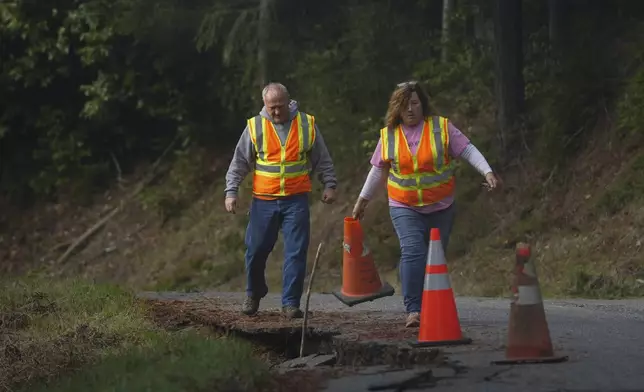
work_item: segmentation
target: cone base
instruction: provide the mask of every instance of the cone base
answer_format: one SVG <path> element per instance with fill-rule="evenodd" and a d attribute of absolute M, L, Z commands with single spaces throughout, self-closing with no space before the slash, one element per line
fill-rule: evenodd
<path fill-rule="evenodd" d="M 394 295 L 395 291 L 391 285 L 386 282 L 382 282 L 382 286 L 380 290 L 372 294 L 361 296 L 347 296 L 341 293 L 341 291 L 333 291 L 332 294 L 339 300 L 346 305 L 350 307 L 362 303 L 371 301 L 388 296 Z"/>
<path fill-rule="evenodd" d="M 525 357 L 527 358 L 513 358 L 495 361 L 490 362 L 496 365 L 503 365 L 526 364 L 554 363 L 559 363 L 564 362 L 568 360 L 568 356 L 554 356 L 550 357 L 532 358 Z"/>
<path fill-rule="evenodd" d="M 464 345 L 473 343 L 471 338 L 461 338 L 463 339 L 453 340 L 431 341 L 415 341 L 410 343 L 411 346 L 419 348 L 426 347 L 447 346 Z"/>

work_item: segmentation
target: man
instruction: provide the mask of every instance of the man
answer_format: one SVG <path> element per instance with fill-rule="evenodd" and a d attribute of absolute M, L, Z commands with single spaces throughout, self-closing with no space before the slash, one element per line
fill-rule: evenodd
<path fill-rule="evenodd" d="M 247 120 L 247 125 L 239 140 L 226 177 L 225 206 L 228 212 L 236 213 L 238 187 L 248 173 L 253 170 L 253 196 L 245 241 L 247 247 L 245 258 L 247 281 L 247 297 L 242 307 L 243 314 L 252 315 L 258 311 L 260 301 L 268 292 L 265 277 L 266 260 L 273 249 L 281 228 L 284 239 L 284 251 L 282 309 L 285 315 L 291 318 L 299 318 L 304 316 L 299 308 L 306 271 L 306 261 L 310 235 L 309 194 L 312 189 L 310 175 L 312 171 L 318 172 L 318 178 L 324 187 L 322 202 L 329 204 L 335 201 L 336 178 L 333 163 L 313 116 L 298 110 L 297 102 L 290 99 L 286 86 L 278 83 L 271 83 L 264 88 L 262 94 L 264 106 L 258 115 Z"/>

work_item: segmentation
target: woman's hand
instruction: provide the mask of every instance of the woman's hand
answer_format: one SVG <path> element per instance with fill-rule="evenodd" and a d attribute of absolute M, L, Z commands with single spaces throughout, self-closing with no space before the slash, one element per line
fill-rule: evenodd
<path fill-rule="evenodd" d="M 353 210 L 352 217 L 357 220 L 361 220 L 364 216 L 364 212 L 369 201 L 368 200 L 361 197 L 359 197 L 355 205 Z"/>
<path fill-rule="evenodd" d="M 488 189 L 488 191 L 491 191 L 496 188 L 500 185 L 500 182 L 496 175 L 492 172 L 490 172 L 485 175 L 486 184 L 485 184 Z"/>

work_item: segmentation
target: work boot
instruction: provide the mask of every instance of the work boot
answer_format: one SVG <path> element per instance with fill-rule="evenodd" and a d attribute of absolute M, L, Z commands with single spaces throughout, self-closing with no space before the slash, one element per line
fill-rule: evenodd
<path fill-rule="evenodd" d="M 406 323 L 406 327 L 408 328 L 419 327 L 420 325 L 420 314 L 417 312 L 410 312 L 407 316 Z"/>
<path fill-rule="evenodd" d="M 260 302 L 260 299 L 249 296 L 244 300 L 244 302 L 242 308 L 242 313 L 243 313 L 250 316 L 250 315 L 254 315 L 258 310 Z"/>
<path fill-rule="evenodd" d="M 298 307 L 292 306 L 284 306 L 283 308 L 282 306 L 282 311 L 285 316 L 292 319 L 298 318 L 302 318 L 303 317 L 303 313 Z"/>

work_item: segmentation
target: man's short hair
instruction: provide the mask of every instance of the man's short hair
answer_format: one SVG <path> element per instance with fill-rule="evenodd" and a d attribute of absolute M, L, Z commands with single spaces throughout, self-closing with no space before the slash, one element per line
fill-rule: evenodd
<path fill-rule="evenodd" d="M 275 82 L 276 83 L 270 83 L 266 85 L 262 91 L 262 99 L 265 99 L 269 91 L 273 90 L 277 90 L 282 93 L 289 97 L 289 93 L 287 89 L 283 84 Z"/>

